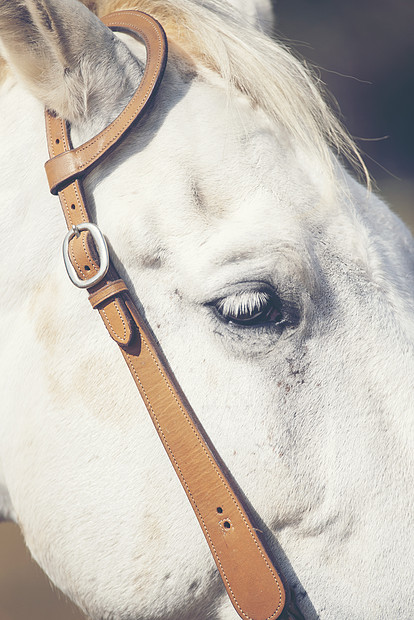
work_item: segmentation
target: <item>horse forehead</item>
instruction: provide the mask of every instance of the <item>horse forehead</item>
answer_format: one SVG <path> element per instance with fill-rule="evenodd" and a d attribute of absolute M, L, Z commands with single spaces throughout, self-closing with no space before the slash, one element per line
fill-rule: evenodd
<path fill-rule="evenodd" d="M 161 266 L 166 255 L 179 262 L 181 257 L 196 256 L 215 266 L 222 262 L 233 262 L 234 256 L 259 257 L 269 253 L 272 247 L 296 248 L 305 246 L 301 237 L 307 235 L 311 201 L 313 212 L 317 201 L 309 198 L 315 190 L 309 182 L 305 193 L 304 172 L 296 157 L 296 152 L 282 128 L 275 126 L 258 107 L 254 107 L 246 96 L 230 93 L 218 76 L 208 74 L 206 78 L 195 79 L 189 84 L 177 82 L 177 76 L 167 76 L 167 82 L 154 115 L 150 114 L 136 135 L 136 142 L 145 144 L 124 161 L 120 171 L 103 180 L 98 188 L 97 204 L 104 203 L 112 194 L 122 206 L 123 217 L 116 223 L 123 246 L 133 247 L 135 255 L 140 254 L 144 263 Z M 113 202 L 111 198 L 110 214 L 113 226 Z M 155 132 L 159 115 L 162 120 Z"/>
<path fill-rule="evenodd" d="M 243 209 L 243 204 L 250 203 L 258 222 L 263 222 L 271 209 L 271 204 L 289 207 L 295 200 L 295 210 L 300 209 L 301 200 L 297 201 L 297 195 L 303 196 L 304 168 L 300 165 L 295 147 L 284 129 L 272 122 L 258 106 L 253 106 L 247 96 L 232 92 L 215 74 L 205 79 L 194 79 L 190 86 L 167 83 L 158 112 L 163 119 L 157 131 L 152 131 L 157 122 L 150 115 L 145 126 L 145 148 L 127 162 L 124 176 L 136 180 L 144 194 L 147 187 L 151 194 L 151 210 L 155 200 L 162 204 L 162 219 L 168 218 L 169 204 L 174 212 L 174 218 L 185 217 L 195 222 L 200 214 L 205 218 L 232 218 L 237 211 L 237 221 L 250 217 L 249 208 Z M 307 196 L 313 191 L 308 185 Z"/>
<path fill-rule="evenodd" d="M 196 174 L 217 181 L 219 177 L 223 184 L 230 179 L 234 170 L 251 168 L 256 173 L 279 160 L 283 161 L 282 153 L 286 151 L 288 143 L 282 129 L 269 119 L 259 106 L 254 106 L 248 97 L 232 89 L 220 78 L 212 72 L 204 71 L 205 75 L 200 75 L 188 84 L 170 76 L 161 101 L 160 109 L 163 120 L 159 131 L 150 138 L 149 158 L 153 150 L 160 154 L 164 167 L 178 167 L 188 173 Z M 152 122 L 150 117 L 147 129 L 151 135 L 152 129 Z"/>

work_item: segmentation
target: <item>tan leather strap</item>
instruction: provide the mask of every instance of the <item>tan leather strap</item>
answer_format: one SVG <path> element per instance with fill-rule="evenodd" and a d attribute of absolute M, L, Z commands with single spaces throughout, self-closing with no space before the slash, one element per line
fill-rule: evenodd
<path fill-rule="evenodd" d="M 60 188 L 75 178 L 79 178 L 84 175 L 101 160 L 102 156 L 106 156 L 137 120 L 151 99 L 152 93 L 156 91 L 162 78 L 167 56 L 165 52 L 167 44 L 164 31 L 158 22 L 143 13 L 131 10 L 117 12 L 103 18 L 103 22 L 113 30 L 134 33 L 138 34 L 144 41 L 147 51 L 147 60 L 144 75 L 136 92 L 126 107 L 118 117 L 98 135 L 79 147 L 68 151 L 59 149 L 60 154 L 54 157 L 46 163 L 46 170 L 52 194 L 57 194 Z M 62 127 L 57 119 L 55 146 L 63 142 Z"/>
<path fill-rule="evenodd" d="M 125 291 L 129 291 L 126 285 L 122 279 L 118 279 L 103 286 L 98 290 L 96 292 L 89 295 L 89 300 L 93 308 L 96 308 L 104 302 L 114 297 L 119 293 Z"/>
<path fill-rule="evenodd" d="M 241 617 L 247 620 L 274 620 L 284 613 L 286 594 L 282 582 L 263 545 L 214 448 L 211 444 L 181 390 L 148 327 L 133 302 L 125 284 L 111 265 L 105 277 L 96 285 L 88 289 L 92 305 L 97 308 L 111 336 L 118 344 L 169 457 L 198 519 L 233 605 Z M 101 155 L 116 144 L 125 132 L 112 129 L 109 133 L 101 132 L 105 139 L 93 140 L 76 150 L 76 155 L 68 155 L 67 161 L 76 162 L 67 176 L 49 171 L 57 170 L 50 161 L 46 164 L 53 192 L 58 190 L 68 229 L 89 221 L 79 179 Z M 88 231 L 79 232 L 75 234 L 69 246 L 69 253 L 74 268 L 80 280 L 87 280 L 99 270 L 99 260 Z M 152 36 L 163 29 L 148 15 L 133 10 L 108 15 L 104 21 L 108 26 L 136 33 L 143 38 L 146 45 L 152 45 Z M 73 152 L 65 123 L 46 111 L 46 124 L 50 156 L 60 158 Z M 163 58 L 158 58 L 146 72 L 146 83 L 153 85 L 160 82 L 167 52 L 165 35 L 161 34 L 158 40 Z M 129 111 L 127 117 L 128 126 L 135 122 L 149 98 L 149 94 L 140 98 Z M 119 127 L 116 120 L 110 127 Z"/>

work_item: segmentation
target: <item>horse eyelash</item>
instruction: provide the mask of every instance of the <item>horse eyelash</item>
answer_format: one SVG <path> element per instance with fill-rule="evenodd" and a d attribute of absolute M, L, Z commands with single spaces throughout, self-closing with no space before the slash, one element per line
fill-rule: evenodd
<path fill-rule="evenodd" d="M 241 316 L 249 313 L 252 314 L 261 310 L 272 300 L 268 292 L 262 291 L 246 291 L 221 299 L 216 306 L 217 310 L 224 316 Z"/>

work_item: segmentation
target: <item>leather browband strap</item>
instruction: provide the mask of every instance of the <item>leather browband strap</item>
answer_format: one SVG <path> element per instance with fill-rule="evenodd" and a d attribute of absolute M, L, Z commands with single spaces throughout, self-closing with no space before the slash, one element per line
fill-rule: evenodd
<path fill-rule="evenodd" d="M 286 618 L 298 617 L 297 612 L 284 611 L 287 602 L 284 586 L 223 467 L 218 456 L 208 440 L 189 404 L 182 393 L 152 335 L 133 302 L 126 286 L 111 264 L 105 277 L 96 285 L 88 289 L 92 306 L 98 310 L 111 336 L 119 346 L 162 442 L 198 519 L 233 605 L 240 616 L 247 620 L 277 620 L 284 612 Z M 89 221 L 81 187 L 80 178 L 118 143 L 120 139 L 137 120 L 161 81 L 167 58 L 167 43 L 163 29 L 153 18 L 137 11 L 122 11 L 108 16 L 102 21 L 111 28 L 135 34 L 143 39 L 147 48 L 147 66 L 141 84 L 127 107 L 115 121 L 96 137 L 77 149 L 72 149 L 65 122 L 46 110 L 46 125 L 50 158 L 46 166 L 52 193 L 58 193 L 69 230 Z M 90 232 L 75 229 L 69 244 L 69 257 L 78 277 L 85 282 L 99 271 L 99 262 Z"/>

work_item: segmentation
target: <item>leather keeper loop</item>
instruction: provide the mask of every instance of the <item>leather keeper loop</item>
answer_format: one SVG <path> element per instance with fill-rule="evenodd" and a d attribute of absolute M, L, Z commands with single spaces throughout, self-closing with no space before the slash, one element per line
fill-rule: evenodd
<path fill-rule="evenodd" d="M 109 283 L 104 286 L 99 290 L 95 292 L 90 294 L 88 298 L 91 304 L 94 309 L 101 304 L 107 300 L 117 295 L 123 291 L 127 291 L 128 289 L 125 283 L 121 278 L 117 280 Z"/>

